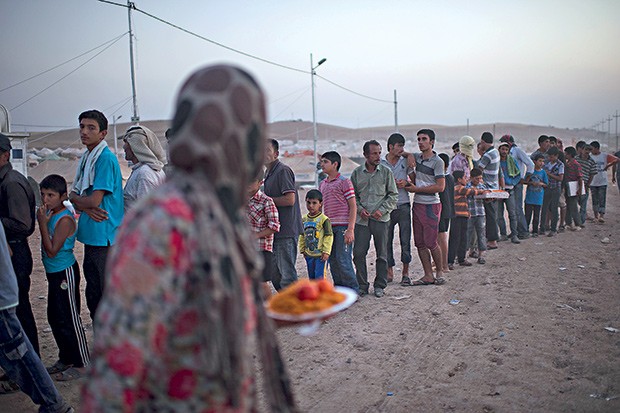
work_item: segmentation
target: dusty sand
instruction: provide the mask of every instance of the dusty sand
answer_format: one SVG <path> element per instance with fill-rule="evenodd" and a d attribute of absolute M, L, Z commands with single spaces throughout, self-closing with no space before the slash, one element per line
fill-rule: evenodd
<path fill-rule="evenodd" d="M 584 231 L 563 233 L 554 238 L 532 238 L 515 246 L 505 243 L 487 255 L 487 264 L 458 269 L 446 275 L 447 282 L 444 286 L 399 287 L 400 267 L 395 268 L 396 281 L 387 288 L 385 298 L 363 297 L 349 309 L 325 323 L 314 337 L 300 336 L 294 328 L 280 329 L 278 334 L 301 410 L 307 412 L 436 412 L 447 411 L 470 412 L 620 412 L 620 333 L 605 331 L 605 327 L 620 328 L 620 262 L 618 230 L 620 226 L 620 198 L 616 187 L 609 187 L 607 223 L 603 225 L 589 223 Z M 38 252 L 39 239 L 35 235 L 30 242 L 36 258 L 32 281 L 31 298 L 39 328 L 43 360 L 47 366 L 55 361 L 57 350 L 45 315 L 47 285 Z M 22 393 L 0 396 L 0 412 L 36 412 L 36 406 Z M 75 406 L 79 405 L 80 381 L 56 384 L 61 393 Z M 82 312 L 91 339 L 90 320 L 83 301 Z M 421 267 L 415 255 L 412 265 L 415 277 L 420 275 Z M 299 275 L 306 276 L 305 265 L 300 258 L 298 265 Z M 610 238 L 611 244 L 600 243 L 603 237 Z M 369 263 L 370 274 L 374 276 L 374 263 Z M 449 303 L 453 299 L 461 300 L 456 306 Z"/>

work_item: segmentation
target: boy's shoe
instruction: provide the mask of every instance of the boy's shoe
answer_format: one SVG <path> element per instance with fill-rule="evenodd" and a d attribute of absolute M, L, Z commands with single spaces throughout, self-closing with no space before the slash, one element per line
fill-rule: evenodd
<path fill-rule="evenodd" d="M 514 244 L 520 244 L 520 239 L 519 241 L 518 237 L 514 236 L 511 238 L 511 242 Z"/>
<path fill-rule="evenodd" d="M 469 253 L 469 257 L 474 258 L 478 258 L 478 252 L 474 250 Z"/>
<path fill-rule="evenodd" d="M 586 227 L 585 224 L 582 223 L 579 227 L 583 229 L 584 228 Z"/>
<path fill-rule="evenodd" d="M 546 235 L 546 231 L 544 230 L 539 230 L 538 235 L 544 236 Z"/>
<path fill-rule="evenodd" d="M 479 257 L 477 261 L 480 264 L 486 264 L 486 260 L 482 257 Z"/>
<path fill-rule="evenodd" d="M 538 233 L 538 232 L 534 232 L 530 235 L 535 238 L 536 236 L 537 238 L 539 234 Z"/>
<path fill-rule="evenodd" d="M 383 297 L 385 293 L 384 294 L 384 289 L 380 288 L 376 288 L 375 287 L 374 292 L 375 297 L 379 298 Z"/>
<path fill-rule="evenodd" d="M 401 285 L 404 286 L 411 286 L 412 284 L 411 279 L 407 276 L 403 276 L 401 281 Z"/>
<path fill-rule="evenodd" d="M 448 269 L 451 271 L 455 269 L 454 264 L 450 263 L 448 265 Z"/>
<path fill-rule="evenodd" d="M 559 232 L 564 232 L 565 230 L 565 226 L 559 226 L 558 230 L 556 231 Z"/>
<path fill-rule="evenodd" d="M 507 241 L 509 238 L 505 235 L 501 235 L 499 239 L 500 242 Z"/>
<path fill-rule="evenodd" d="M 605 223 L 605 221 L 603 217 L 602 216 L 598 218 L 598 222 L 601 223 Z"/>
<path fill-rule="evenodd" d="M 552 237 L 556 235 L 557 233 L 558 232 L 551 230 L 553 231 L 550 231 L 547 235 L 548 237 Z"/>
<path fill-rule="evenodd" d="M 530 234 L 528 233 L 523 233 L 525 234 L 518 235 L 518 237 L 520 240 L 524 240 L 530 238 Z"/>
<path fill-rule="evenodd" d="M 465 260 L 461 262 L 459 262 L 460 267 L 461 266 L 465 266 L 468 267 L 473 265 L 472 263 L 466 260 Z"/>
<path fill-rule="evenodd" d="M 362 296 L 368 295 L 368 290 L 364 290 L 360 289 L 358 292 L 359 297 L 364 297 Z"/>

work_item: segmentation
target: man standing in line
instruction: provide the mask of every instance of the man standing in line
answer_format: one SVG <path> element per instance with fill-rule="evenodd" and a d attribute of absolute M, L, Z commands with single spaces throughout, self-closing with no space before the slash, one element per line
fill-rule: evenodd
<path fill-rule="evenodd" d="M 369 287 L 366 258 L 370 245 L 370 239 L 373 238 L 376 252 L 376 276 L 373 284 L 374 288 L 374 295 L 378 298 L 384 297 L 384 290 L 387 286 L 387 257 L 388 229 L 390 214 L 395 207 L 398 199 L 398 189 L 392 173 L 390 169 L 381 164 L 381 145 L 375 140 L 366 141 L 363 147 L 363 153 L 366 160 L 364 164 L 356 168 L 351 175 L 351 179 L 355 192 L 357 211 L 357 217 L 354 234 L 353 260 L 355 264 L 360 296 L 367 295 L 369 291 Z"/>
<path fill-rule="evenodd" d="M 590 143 L 592 150 L 591 157 L 597 165 L 597 173 L 592 180 L 590 185 L 592 197 L 592 205 L 594 213 L 594 219 L 600 223 L 604 223 L 605 222 L 604 218 L 606 205 L 606 192 L 608 183 L 607 170 L 613 165 L 618 162 L 618 158 L 612 155 L 600 151 L 600 144 L 597 140 Z"/>
<path fill-rule="evenodd" d="M 534 151 L 530 156 L 530 158 L 533 162 L 538 154 L 542 154 L 544 156 L 545 164 L 548 160 L 547 152 L 551 145 L 550 144 L 549 137 L 545 135 L 540 135 L 538 139 L 539 148 Z"/>
<path fill-rule="evenodd" d="M 390 214 L 390 219 L 388 228 L 387 245 L 387 258 L 388 262 L 387 279 L 388 283 L 393 281 L 393 269 L 395 262 L 393 248 L 393 241 L 396 224 L 399 226 L 399 237 L 401 249 L 402 277 L 402 282 L 410 284 L 409 273 L 409 265 L 411 261 L 411 232 L 412 230 L 410 196 L 405 188 L 408 182 L 408 165 L 407 158 L 403 156 L 404 152 L 405 138 L 399 133 L 393 133 L 387 140 L 388 152 L 383 160 L 380 163 L 390 169 L 394 177 L 398 191 L 398 197 L 396 208 Z"/>
<path fill-rule="evenodd" d="M 121 171 L 117 157 L 109 149 L 105 140 L 107 133 L 108 122 L 104 114 L 96 110 L 90 110 L 79 114 L 80 139 L 87 149 L 80 161 L 70 196 L 70 200 L 77 210 L 81 212 L 78 223 L 77 240 L 84 244 L 84 252 L 83 269 L 86 282 L 85 295 L 91 319 L 95 319 L 96 310 L 103 293 L 105 281 L 106 260 L 110 248 L 114 243 L 116 234 L 124 215 L 124 207 Z"/>
<path fill-rule="evenodd" d="M 143 126 L 133 126 L 128 129 L 123 138 L 124 142 L 125 159 L 130 162 L 132 171 L 123 190 L 125 211 L 129 210 L 130 207 L 154 188 L 164 182 L 166 176 L 163 168 L 167 161 L 165 153 L 156 135 L 149 129 Z"/>
<path fill-rule="evenodd" d="M 30 277 L 33 267 L 33 261 L 27 238 L 35 231 L 35 195 L 26 177 L 12 168 L 10 160 L 12 146 L 7 136 L 0 134 L 0 216 L 8 244 L 12 252 L 11 261 L 17 280 L 19 295 L 19 303 L 16 309 L 17 316 L 36 353 L 40 355 L 36 323 L 33 314 L 29 297 L 31 281 Z"/>
<path fill-rule="evenodd" d="M 520 148 L 516 144 L 512 135 L 505 135 L 499 140 L 502 142 L 507 142 L 510 146 L 510 151 L 509 153 L 517 163 L 517 165 L 521 173 L 521 180 L 514 186 L 515 208 L 517 219 L 518 239 L 526 239 L 530 237 L 525 217 L 524 210 L 523 186 L 526 176 L 534 172 L 534 163 L 530 157 Z"/>
<path fill-rule="evenodd" d="M 493 135 L 489 132 L 484 132 L 481 137 L 480 144 L 483 154 L 479 162 L 478 167 L 483 170 L 483 181 L 489 189 L 500 189 L 501 185 L 503 188 L 503 176 L 499 174 L 500 166 L 500 156 L 498 150 L 493 147 Z M 496 249 L 499 235 L 497 220 L 497 200 L 493 199 L 485 200 L 486 229 L 487 245 L 488 249 Z"/>
<path fill-rule="evenodd" d="M 591 159 L 590 155 L 592 147 L 584 141 L 580 141 L 576 143 L 577 156 L 576 160 L 581 165 L 582 173 L 583 190 L 579 196 L 578 200 L 579 204 L 579 210 L 581 222 L 581 227 L 584 228 L 587 216 L 587 203 L 590 192 L 590 185 L 594 177 L 597 173 L 597 164 Z"/>
<path fill-rule="evenodd" d="M 275 289 L 279 290 L 297 281 L 298 277 L 295 265 L 297 256 L 297 245 L 299 236 L 303 231 L 299 201 L 295 181 L 295 177 L 291 168 L 279 161 L 279 144 L 277 140 L 269 139 L 266 146 L 266 174 L 264 180 L 264 193 L 272 198 L 277 208 L 280 221 L 280 231 L 274 234 L 273 252 L 276 263 L 272 280 Z"/>
<path fill-rule="evenodd" d="M 414 241 L 424 272 L 423 277 L 409 285 L 418 286 L 435 284 L 440 285 L 446 281 L 442 278 L 442 253 L 438 241 L 439 223 L 441 212 L 441 204 L 439 193 L 445 190 L 445 162 L 434 152 L 435 134 L 432 129 L 422 129 L 417 132 L 418 147 L 421 152 L 414 153 L 415 161 L 415 172 L 411 173 L 410 178 L 413 183 L 407 186 L 408 191 L 414 193 L 413 208 L 413 223 Z M 437 267 L 436 278 L 433 274 L 431 256 Z"/>

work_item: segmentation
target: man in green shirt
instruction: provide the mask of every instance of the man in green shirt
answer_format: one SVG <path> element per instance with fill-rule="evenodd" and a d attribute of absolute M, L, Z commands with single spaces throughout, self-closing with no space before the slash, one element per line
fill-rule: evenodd
<path fill-rule="evenodd" d="M 360 288 L 359 292 L 360 296 L 368 294 L 369 286 L 366 262 L 366 258 L 370 245 L 370 238 L 373 238 L 376 251 L 376 276 L 373 284 L 375 297 L 382 298 L 387 284 L 387 255 L 388 229 L 391 211 L 396 207 L 398 196 L 398 190 L 392 173 L 390 169 L 380 164 L 381 156 L 381 145 L 375 140 L 371 140 L 364 143 L 363 152 L 366 159 L 365 164 L 358 167 L 352 172 L 351 179 L 354 188 L 357 208 L 357 217 L 355 227 L 355 241 L 353 251 L 353 259 L 356 269 L 356 274 Z"/>

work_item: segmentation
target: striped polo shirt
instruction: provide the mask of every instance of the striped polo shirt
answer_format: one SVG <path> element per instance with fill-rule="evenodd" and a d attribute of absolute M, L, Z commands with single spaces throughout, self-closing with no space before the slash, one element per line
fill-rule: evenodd
<path fill-rule="evenodd" d="M 330 219 L 332 226 L 347 226 L 349 213 L 348 199 L 354 198 L 355 194 L 353 186 L 350 179 L 346 178 L 339 173 L 332 181 L 328 178 L 322 181 L 319 188 L 323 196 L 323 213 Z"/>
<path fill-rule="evenodd" d="M 499 189 L 499 180 L 500 160 L 500 156 L 498 150 L 492 147 L 485 152 L 479 161 L 479 166 L 483 171 L 483 182 L 487 185 L 489 189 Z"/>
<path fill-rule="evenodd" d="M 442 159 L 433 151 L 433 155 L 429 159 L 424 159 L 422 153 L 414 153 L 416 165 L 415 185 L 419 187 L 426 187 L 436 184 L 437 178 L 444 178 L 444 171 L 445 165 Z M 440 204 L 440 198 L 438 193 L 430 194 L 419 192 L 414 193 L 414 203 L 423 204 Z"/>
<path fill-rule="evenodd" d="M 597 166 L 595 162 L 588 155 L 588 158 L 584 159 L 579 156 L 576 159 L 582 167 L 582 177 L 584 184 L 587 184 L 591 176 L 597 175 Z"/>

